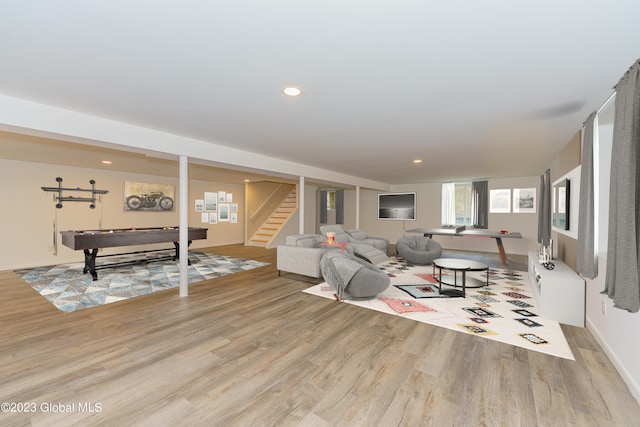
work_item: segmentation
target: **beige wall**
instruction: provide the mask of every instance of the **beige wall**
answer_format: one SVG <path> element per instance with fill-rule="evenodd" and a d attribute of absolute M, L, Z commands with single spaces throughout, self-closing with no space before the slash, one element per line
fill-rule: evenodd
<path fill-rule="evenodd" d="M 581 130 L 573 136 L 573 137 L 554 160 L 550 168 L 551 172 L 551 183 L 555 181 L 581 165 Z M 551 238 L 555 241 L 554 248 L 555 252 L 554 256 L 562 260 L 575 271 L 577 268 L 577 240 L 569 236 L 554 231 Z M 571 188 L 571 198 L 577 198 L 579 189 L 577 188 Z"/>
<path fill-rule="evenodd" d="M 427 183 L 423 184 L 394 186 L 393 192 L 417 192 L 417 221 L 407 221 L 377 220 L 377 198 L 379 191 L 361 190 L 360 215 L 360 228 L 368 233 L 386 236 L 394 243 L 401 237 L 406 234 L 405 231 L 414 228 L 436 228 L 441 226 L 441 183 Z M 503 239 L 507 253 L 524 254 L 537 248 L 537 213 L 489 213 L 489 229 L 515 231 L 522 233 L 523 239 Z M 449 249 L 492 252 L 497 252 L 496 244 L 494 239 L 488 239 L 434 236 L 434 239 L 441 243 L 444 248 Z M 515 178 L 489 180 L 489 189 L 539 188 L 539 177 L 521 177 Z"/>
<path fill-rule="evenodd" d="M 81 251 L 74 251 L 62 245 L 58 236 L 58 255 L 53 255 L 53 219 L 56 214 L 59 231 L 84 229 L 146 227 L 177 226 L 179 222 L 179 199 L 177 178 L 62 166 L 0 159 L 0 199 L 3 205 L 1 222 L 3 243 L 0 247 L 0 270 L 58 263 L 82 261 L 83 257 Z M 192 248 L 215 246 L 244 242 L 244 184 L 237 185 L 191 180 L 189 184 L 189 225 L 209 228 L 207 240 L 193 241 Z M 170 184 L 176 185 L 176 199 L 175 212 L 128 212 L 124 210 L 124 181 Z M 220 223 L 213 225 L 202 223 L 200 213 L 195 212 L 195 200 L 203 198 L 205 192 L 222 190 L 233 194 L 233 202 L 239 205 L 239 223 Z M 41 187 L 57 187 L 56 177 L 63 177 L 63 187 L 78 188 L 90 188 L 89 180 L 95 180 L 97 189 L 108 190 L 96 208 L 91 210 L 87 202 L 63 202 L 63 209 L 54 209 L 53 193 L 43 191 Z M 114 248 L 106 253 L 122 252 L 124 248 Z"/>

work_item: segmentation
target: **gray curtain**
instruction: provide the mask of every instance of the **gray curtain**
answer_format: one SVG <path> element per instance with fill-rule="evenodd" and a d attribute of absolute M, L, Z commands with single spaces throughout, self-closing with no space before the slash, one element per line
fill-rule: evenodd
<path fill-rule="evenodd" d="M 549 246 L 551 239 L 551 193 L 550 170 L 546 170 L 545 174 L 541 175 L 539 204 L 538 225 L 538 242 L 545 246 Z"/>
<path fill-rule="evenodd" d="M 474 228 L 487 229 L 488 227 L 488 181 L 473 181 L 472 186 L 473 212 L 473 224 Z"/>
<path fill-rule="evenodd" d="M 327 191 L 322 189 L 319 193 L 320 197 L 319 206 L 320 204 L 320 216 L 319 221 L 322 225 L 327 223 Z"/>
<path fill-rule="evenodd" d="M 615 111 L 612 146 L 612 161 L 610 189 L 607 266 L 604 292 L 614 301 L 614 306 L 634 313 L 640 311 L 640 288 L 639 267 L 640 263 L 638 245 L 640 238 L 640 188 L 639 184 L 640 152 L 640 60 L 638 60 L 620 80 L 616 87 Z"/>
<path fill-rule="evenodd" d="M 336 220 L 336 224 L 344 224 L 344 190 L 335 190 L 335 200 Z"/>
<path fill-rule="evenodd" d="M 595 110 L 587 119 L 584 124 L 582 143 L 582 153 L 580 187 L 579 202 L 578 229 L 578 240 L 577 271 L 584 277 L 592 279 L 598 275 L 597 260 L 597 249 L 595 246 L 595 232 L 594 179 L 593 149 L 594 131 L 594 124 L 596 117 Z"/>

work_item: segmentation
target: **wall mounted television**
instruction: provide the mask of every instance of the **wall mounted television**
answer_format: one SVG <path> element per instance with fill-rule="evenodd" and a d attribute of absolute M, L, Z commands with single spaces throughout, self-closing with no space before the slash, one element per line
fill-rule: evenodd
<path fill-rule="evenodd" d="M 570 193 L 570 179 L 565 179 L 553 185 L 552 216 L 552 226 L 562 230 L 570 230 L 570 208 L 571 204 Z"/>
<path fill-rule="evenodd" d="M 378 220 L 416 220 L 416 192 L 409 192 L 405 193 L 378 193 Z"/>

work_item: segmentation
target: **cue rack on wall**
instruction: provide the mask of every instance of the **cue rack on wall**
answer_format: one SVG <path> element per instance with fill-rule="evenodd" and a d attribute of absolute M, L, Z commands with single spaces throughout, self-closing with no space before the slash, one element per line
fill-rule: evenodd
<path fill-rule="evenodd" d="M 95 180 L 92 179 L 88 182 L 92 185 L 90 189 L 74 188 L 66 188 L 62 187 L 63 178 L 57 176 L 58 187 L 40 187 L 46 192 L 53 192 L 58 194 L 54 195 L 53 224 L 53 255 L 57 255 L 57 210 L 63 207 L 62 202 L 86 202 L 90 203 L 89 207 L 92 209 L 96 209 L 96 201 L 101 202 L 101 197 L 98 195 L 107 194 L 109 190 L 97 190 L 95 187 Z M 90 192 L 92 197 L 85 197 L 67 196 L 63 195 L 63 191 L 80 192 Z M 98 229 L 102 228 L 101 208 L 99 211 L 99 222 Z"/>

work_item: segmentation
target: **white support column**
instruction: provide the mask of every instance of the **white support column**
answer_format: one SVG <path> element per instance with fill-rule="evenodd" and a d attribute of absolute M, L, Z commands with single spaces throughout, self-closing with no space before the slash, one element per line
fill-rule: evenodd
<path fill-rule="evenodd" d="M 179 194 L 180 192 L 179 202 L 179 265 L 180 275 L 179 278 L 179 293 L 180 297 L 184 297 L 188 296 L 188 224 L 188 157 L 184 156 L 180 156 L 179 181 Z"/>
<path fill-rule="evenodd" d="M 305 179 L 302 175 L 299 178 L 298 191 L 297 189 L 298 201 L 299 223 L 299 234 L 304 234 L 304 220 L 305 214 L 304 205 L 305 183 Z"/>
<path fill-rule="evenodd" d="M 245 209 L 243 209 L 244 221 L 244 227 L 243 240 L 246 247 L 250 237 L 248 234 L 249 226 L 249 219 L 250 215 L 246 207 L 249 206 L 249 183 L 245 179 L 244 188 L 244 203 Z"/>
<path fill-rule="evenodd" d="M 355 228 L 358 229 L 360 228 L 359 224 L 360 216 L 360 187 L 358 184 L 356 187 L 356 215 Z"/>

